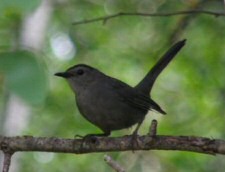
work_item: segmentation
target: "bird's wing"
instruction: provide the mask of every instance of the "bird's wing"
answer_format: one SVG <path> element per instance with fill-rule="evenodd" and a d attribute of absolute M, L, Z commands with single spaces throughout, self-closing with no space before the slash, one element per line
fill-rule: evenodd
<path fill-rule="evenodd" d="M 147 96 L 145 95 L 141 92 L 120 81 L 116 79 L 113 79 L 111 83 L 112 83 L 112 89 L 115 90 L 114 93 L 119 95 L 120 100 L 125 102 L 136 108 L 146 111 L 153 109 L 163 114 L 166 114 L 157 103 Z"/>

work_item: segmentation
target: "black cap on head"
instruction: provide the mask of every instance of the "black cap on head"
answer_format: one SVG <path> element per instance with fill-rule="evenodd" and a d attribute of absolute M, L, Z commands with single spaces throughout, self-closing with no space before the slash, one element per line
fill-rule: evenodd
<path fill-rule="evenodd" d="M 76 65 L 75 65 L 67 69 L 66 71 L 69 71 L 79 67 L 82 67 L 90 69 L 94 69 L 94 68 L 85 64 L 78 64 Z"/>

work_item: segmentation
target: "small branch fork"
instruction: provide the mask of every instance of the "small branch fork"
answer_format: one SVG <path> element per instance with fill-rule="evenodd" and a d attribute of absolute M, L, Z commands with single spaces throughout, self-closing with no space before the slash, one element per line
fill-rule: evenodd
<path fill-rule="evenodd" d="M 147 135 L 137 136 L 138 145 L 132 145 L 132 135 L 128 136 L 118 137 L 114 138 L 110 137 L 99 137 L 93 141 L 87 142 L 81 139 L 68 139 L 52 137 L 50 138 L 43 137 L 23 136 L 12 137 L 0 136 L 0 150 L 2 150 L 4 154 L 4 159 L 3 172 L 8 172 L 10 164 L 11 158 L 14 152 L 21 151 L 25 152 L 30 151 L 46 152 L 65 153 L 72 153 L 79 154 L 99 152 L 127 151 L 150 150 L 166 150 L 187 151 L 200 153 L 213 155 L 220 154 L 225 155 L 225 140 L 213 139 L 203 137 L 187 136 L 177 136 L 161 135 L 157 135 L 157 121 L 153 120 Z"/>
<path fill-rule="evenodd" d="M 189 10 L 185 11 L 170 12 L 166 13 L 139 13 L 133 12 L 135 13 L 129 12 L 122 12 L 110 15 L 108 15 L 100 17 L 92 18 L 93 19 L 82 20 L 75 22 L 71 23 L 74 25 L 77 25 L 91 23 L 99 21 L 103 21 L 103 24 L 107 24 L 105 23 L 110 19 L 116 18 L 122 16 L 134 16 L 151 17 L 167 17 L 181 15 L 186 15 L 199 14 L 212 15 L 216 17 L 222 16 L 223 18 L 225 15 L 225 13 L 223 12 L 217 12 L 205 10 Z"/>

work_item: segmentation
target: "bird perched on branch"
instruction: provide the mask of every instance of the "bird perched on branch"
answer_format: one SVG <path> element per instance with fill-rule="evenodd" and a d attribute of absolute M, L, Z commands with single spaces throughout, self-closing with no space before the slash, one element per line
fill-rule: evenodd
<path fill-rule="evenodd" d="M 89 134 L 86 136 L 106 136 L 110 135 L 111 131 L 118 130 L 130 127 L 135 124 L 138 124 L 133 134 L 137 134 L 138 130 L 144 119 L 146 114 L 150 110 L 155 110 L 162 114 L 166 114 L 164 110 L 153 100 L 151 98 L 150 94 L 154 83 L 158 76 L 185 44 L 185 39 L 173 45 L 159 60 L 152 68 L 142 80 L 134 87 L 132 87 L 125 83 L 117 79 L 111 77 L 103 73 L 97 69 L 93 67 L 83 64 L 79 64 L 69 68 L 64 72 L 59 72 L 54 75 L 65 78 L 69 83 L 72 89 L 75 94 L 77 106 L 81 114 L 90 122 L 101 129 L 104 132 L 100 134 Z"/>

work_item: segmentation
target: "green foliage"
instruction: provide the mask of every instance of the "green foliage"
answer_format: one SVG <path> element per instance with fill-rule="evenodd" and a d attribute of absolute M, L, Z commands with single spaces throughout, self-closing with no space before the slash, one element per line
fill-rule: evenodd
<path fill-rule="evenodd" d="M 113 0 L 91 0 L 85 1 L 71 0 L 57 3 L 52 6 L 53 11 L 41 53 L 33 53 L 25 51 L 6 52 L 18 43 L 13 35 L 21 32 L 21 23 L 30 13 L 35 11 L 40 1 L 11 1 L 5 0 L 0 3 L 0 14 L 4 14 L 4 20 L 0 20 L 0 46 L 5 52 L 0 54 L 0 82 L 10 93 L 14 93 L 33 105 L 29 125 L 23 134 L 38 136 L 56 136 L 73 138 L 77 134 L 84 135 L 90 133 L 100 133 L 101 131 L 85 120 L 79 113 L 74 101 L 74 96 L 65 80 L 52 76 L 56 72 L 62 71 L 75 64 L 84 63 L 94 66 L 105 73 L 119 79 L 131 85 L 137 84 L 157 60 L 171 45 L 172 35 L 177 34 L 177 40 L 187 38 L 187 44 L 157 80 L 152 93 L 152 98 L 161 105 L 168 115 L 162 116 L 153 112 L 146 116 L 146 119 L 139 133 L 144 134 L 148 131 L 150 121 L 155 118 L 159 121 L 158 134 L 173 135 L 193 135 L 225 139 L 224 111 L 225 93 L 225 67 L 225 22 L 224 17 L 217 17 L 205 15 L 193 15 L 189 17 L 185 26 L 181 25 L 181 21 L 185 20 L 185 16 L 161 17 L 156 18 L 135 16 L 124 16 L 108 20 L 104 25 L 100 22 L 72 26 L 71 22 L 122 12 L 170 12 L 190 9 L 195 7 L 201 1 L 156 1 L 146 0 L 142 1 L 136 0 L 129 1 Z M 213 157 L 194 153 L 167 151 L 149 151 L 145 152 L 137 152 L 109 153 L 130 172 L 141 171 L 155 171 L 159 172 L 180 171 L 184 172 L 189 171 L 204 171 L 208 172 L 221 171 L 225 168 L 225 161 L 223 156 Z M 44 154 L 46 160 L 42 162 L 43 157 L 41 153 L 23 153 L 20 161 L 22 171 L 107 171 L 111 170 L 103 161 L 103 153 L 82 155 Z M 52 40 L 59 32 L 68 36 L 76 49 L 75 57 L 69 60 L 59 60 L 53 50 Z M 207 1 L 202 8 L 218 11 L 224 6 L 218 1 Z M 112 132 L 113 137 L 132 133 L 132 129 Z M 182 31 L 178 33 L 174 33 L 176 29 Z M 42 65 L 43 58 L 47 65 Z M 35 106 L 44 102 L 43 106 Z M 48 74 L 48 83 L 45 79 Z"/>
<path fill-rule="evenodd" d="M 0 71 L 4 76 L 5 80 L 6 88 L 22 98 L 23 99 L 28 103 L 32 105 L 37 105 L 43 103 L 45 99 L 47 90 L 47 83 L 45 71 L 45 70 L 42 63 L 41 65 L 37 60 L 35 55 L 29 52 L 25 51 L 19 51 L 15 52 L 12 52 L 0 53 Z"/>
<path fill-rule="evenodd" d="M 33 1 L 27 0 L 1 0 L 0 7 L 0 13 L 1 17 L 3 15 L 18 14 L 30 12 L 34 10 L 35 10 L 35 8 L 39 5 L 41 1 L 39 0 L 31 0 Z"/>

